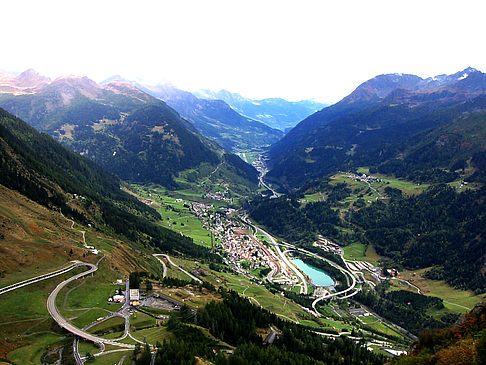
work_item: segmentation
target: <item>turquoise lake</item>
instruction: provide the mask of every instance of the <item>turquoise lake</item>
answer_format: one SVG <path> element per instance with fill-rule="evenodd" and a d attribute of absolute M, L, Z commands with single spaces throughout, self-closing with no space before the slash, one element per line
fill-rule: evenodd
<path fill-rule="evenodd" d="M 333 286 L 334 282 L 332 278 L 324 271 L 313 266 L 309 265 L 300 259 L 293 259 L 292 262 L 295 265 L 301 270 L 309 277 L 310 277 L 314 285 L 321 286 Z"/>

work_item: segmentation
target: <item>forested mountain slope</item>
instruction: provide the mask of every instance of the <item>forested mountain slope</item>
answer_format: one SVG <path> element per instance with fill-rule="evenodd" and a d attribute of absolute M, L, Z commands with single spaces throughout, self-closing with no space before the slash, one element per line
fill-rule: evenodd
<path fill-rule="evenodd" d="M 257 148 L 271 145 L 283 137 L 283 132 L 273 128 L 263 123 L 241 115 L 230 107 L 224 100 L 208 100 L 198 98 L 191 93 L 186 91 L 180 90 L 170 85 L 145 86 L 137 84 L 137 86 L 151 95 L 164 101 L 170 106 L 179 112 L 182 116 L 188 120 L 205 136 L 216 142 L 228 150 Z"/>
<path fill-rule="evenodd" d="M 486 324 L 485 320 L 486 310 L 486 303 L 484 302 L 478 304 L 469 312 L 455 324 L 449 328 L 432 330 L 424 332 L 420 335 L 418 340 L 412 347 L 411 351 L 408 355 L 395 358 L 390 361 L 390 364 L 397 365 L 421 364 L 426 365 L 445 365 L 449 364 L 468 365 L 478 365 L 486 363 Z"/>
<path fill-rule="evenodd" d="M 181 171 L 198 167 L 202 164 L 206 164 L 214 168 L 221 164 L 231 170 L 235 170 L 240 177 L 238 183 L 250 188 L 255 187 L 257 180 L 257 170 L 241 169 L 232 163 L 233 159 L 224 158 L 225 151 L 199 134 L 192 124 L 181 118 L 179 114 L 162 101 L 155 98 L 127 83 L 114 81 L 105 85 L 100 85 L 85 77 L 68 76 L 59 78 L 36 89 L 21 92 L 0 94 L 0 106 L 28 121 L 34 127 L 51 135 L 73 150 L 92 159 L 104 168 L 125 180 L 142 183 L 158 183 L 171 188 L 177 187 L 174 179 Z M 233 180 L 232 174 L 228 174 L 229 181 Z"/>
<path fill-rule="evenodd" d="M 120 180 L 105 171 L 88 159 L 70 151 L 47 135 L 39 132 L 24 122 L 0 108 L 0 164 L 1 170 L 0 183 L 6 187 L 17 191 L 32 200 L 51 209 L 61 210 L 65 215 L 85 224 L 90 224 L 98 229 L 124 235 L 131 240 L 145 242 L 169 251 L 176 250 L 195 255 L 210 255 L 206 250 L 193 244 L 192 239 L 156 225 L 154 221 L 160 219 L 159 213 L 120 189 Z"/>
<path fill-rule="evenodd" d="M 483 119 L 486 102 L 486 75 L 476 70 L 470 68 L 453 75 L 443 75 L 423 80 L 417 76 L 396 74 L 379 76 L 362 84 L 351 94 L 338 103 L 306 118 L 270 149 L 271 170 L 267 177 L 289 189 L 297 187 L 307 180 L 320 177 L 340 169 L 345 170 L 360 166 L 370 166 L 381 171 L 411 178 L 420 181 L 449 181 L 454 178 L 451 170 L 476 153 L 485 149 Z"/>

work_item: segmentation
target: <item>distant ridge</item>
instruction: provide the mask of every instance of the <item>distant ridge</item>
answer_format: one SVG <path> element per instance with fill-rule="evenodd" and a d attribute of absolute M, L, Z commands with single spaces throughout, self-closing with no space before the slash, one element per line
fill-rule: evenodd
<path fill-rule="evenodd" d="M 266 147 L 278 141 L 284 135 L 280 130 L 272 128 L 261 122 L 240 114 L 234 110 L 224 100 L 208 100 L 199 98 L 189 92 L 178 89 L 169 84 L 151 86 L 136 84 L 135 85 L 149 94 L 162 100 L 175 109 L 185 118 L 189 120 L 202 134 L 213 140 L 228 150 L 234 150 Z"/>
<path fill-rule="evenodd" d="M 158 183 L 170 188 L 176 188 L 175 179 L 181 171 L 195 168 L 204 163 L 214 168 L 222 162 L 225 168 L 219 170 L 228 177 L 229 181 L 236 179 L 247 188 L 257 185 L 257 172 L 252 166 L 243 167 L 232 159 L 225 158 L 227 152 L 205 138 L 186 120 L 164 102 L 148 94 L 129 83 L 113 79 L 108 83 L 101 85 L 86 77 L 69 75 L 60 77 L 52 81 L 42 77 L 31 69 L 15 78 L 11 78 L 4 84 L 18 85 L 20 80 L 26 84 L 42 85 L 20 94 L 6 89 L 0 91 L 0 106 L 23 119 L 39 130 L 46 132 L 76 152 L 90 158 L 106 169 L 124 180 L 141 183 Z"/>
<path fill-rule="evenodd" d="M 199 97 L 209 99 L 218 99 L 223 100 L 239 113 L 248 117 L 262 122 L 273 128 L 279 129 L 286 132 L 292 128 L 299 122 L 311 114 L 329 105 L 311 100 L 305 100 L 294 102 L 285 100 L 281 98 L 252 99 L 246 98 L 236 93 L 232 93 L 226 90 L 222 90 L 215 92 L 208 90 L 201 90 L 195 93 Z"/>
<path fill-rule="evenodd" d="M 360 166 L 372 166 L 380 171 L 391 173 L 417 181 L 448 181 L 455 176 L 453 171 L 445 172 L 437 169 L 450 169 L 458 163 L 470 160 L 474 153 L 482 151 L 486 148 L 486 129 L 483 122 L 486 114 L 486 74 L 469 67 L 452 75 L 444 75 L 423 79 L 415 75 L 399 74 L 380 75 L 363 83 L 341 101 L 310 116 L 301 122 L 270 149 L 270 161 L 272 168 L 267 177 L 291 189 L 297 187 L 308 180 L 322 177 L 338 170 L 346 170 Z"/>

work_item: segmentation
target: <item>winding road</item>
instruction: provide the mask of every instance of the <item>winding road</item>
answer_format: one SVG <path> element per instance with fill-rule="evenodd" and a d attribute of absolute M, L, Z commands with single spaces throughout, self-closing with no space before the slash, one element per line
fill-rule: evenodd
<path fill-rule="evenodd" d="M 158 258 L 158 256 L 160 256 L 165 257 L 168 261 L 170 265 L 171 265 L 177 269 L 184 273 L 192 279 L 197 282 L 201 284 L 203 284 L 203 281 L 191 274 L 173 262 L 168 255 L 164 254 L 154 254 L 155 257 L 161 262 L 163 261 Z M 164 263 L 163 262 L 164 267 L 164 271 L 166 274 L 166 267 Z M 165 273 L 164 276 L 165 278 Z"/>
<path fill-rule="evenodd" d="M 153 254 L 154 257 L 162 264 L 163 268 L 163 278 L 165 278 L 167 274 L 167 267 L 165 263 L 162 259 L 159 258 L 159 256 L 165 256 L 162 254 Z"/>
<path fill-rule="evenodd" d="M 301 290 L 300 289 L 301 294 L 308 294 L 308 286 L 307 281 L 301 271 L 296 268 L 290 261 L 286 255 L 281 251 L 279 246 L 275 239 L 268 233 L 259 227 L 253 226 L 256 230 L 261 232 L 271 243 L 280 258 L 283 262 L 291 271 L 295 273 L 302 283 Z M 247 224 L 252 224 L 247 221 Z"/>
<path fill-rule="evenodd" d="M 277 192 L 266 183 L 265 184 L 264 177 L 267 171 L 266 170 L 262 172 L 259 177 L 259 181 L 262 186 L 271 191 L 273 195 L 272 194 L 271 198 L 277 198 L 281 195 Z"/>
<path fill-rule="evenodd" d="M 86 271 L 75 275 L 70 278 L 65 280 L 56 286 L 56 287 L 50 294 L 47 301 L 47 309 L 52 318 L 57 322 L 59 326 L 65 329 L 75 335 L 92 342 L 106 344 L 131 349 L 136 347 L 133 345 L 120 343 L 116 341 L 95 336 L 75 326 L 66 320 L 59 312 L 56 305 L 56 298 L 60 291 L 67 285 L 75 280 L 76 280 L 91 274 L 97 271 L 99 262 L 104 258 L 102 257 L 96 264 L 84 263 L 79 263 L 79 266 L 83 265 L 90 268 Z"/>
<path fill-rule="evenodd" d="M 77 267 L 85 266 L 85 263 L 78 261 L 73 261 L 72 260 L 73 264 L 65 268 L 49 273 L 45 274 L 16 283 L 0 289 L 0 295 L 10 291 L 15 290 L 24 286 L 28 285 L 44 280 L 63 274 Z"/>

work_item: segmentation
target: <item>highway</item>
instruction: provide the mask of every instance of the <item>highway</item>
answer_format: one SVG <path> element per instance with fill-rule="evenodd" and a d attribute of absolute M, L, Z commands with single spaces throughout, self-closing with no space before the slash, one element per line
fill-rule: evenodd
<path fill-rule="evenodd" d="M 58 325 L 73 334 L 92 342 L 107 344 L 115 346 L 133 349 L 136 346 L 127 344 L 119 343 L 114 340 L 105 339 L 91 334 L 78 328 L 66 320 L 59 312 L 56 305 L 56 298 L 60 291 L 67 285 L 73 281 L 93 273 L 98 269 L 99 260 L 96 265 L 88 263 L 81 263 L 78 265 L 83 265 L 90 268 L 86 271 L 65 280 L 56 286 L 56 287 L 50 294 L 47 300 L 47 309 L 52 318 L 58 323 Z"/>
<path fill-rule="evenodd" d="M 161 256 L 166 258 L 170 264 L 176 268 L 177 269 L 184 273 L 192 279 L 201 284 L 203 284 L 203 281 L 191 274 L 177 265 L 172 261 L 168 255 L 164 254 L 157 254 L 157 256 Z M 160 259 L 159 261 L 161 261 Z"/>
<path fill-rule="evenodd" d="M 312 307 L 318 315 L 315 305 L 320 301 L 329 298 L 348 293 L 354 289 L 354 292 L 350 293 L 343 297 L 337 299 L 343 299 L 348 298 L 355 295 L 361 288 L 356 288 L 357 280 L 354 274 L 350 271 L 340 266 L 331 260 L 327 259 L 307 250 L 303 249 L 287 243 L 283 245 L 294 250 L 302 252 L 327 262 L 331 265 L 338 269 L 345 275 L 348 282 L 349 287 L 341 291 L 334 293 L 330 293 L 315 299 L 312 305 Z M 349 277 L 351 280 L 351 285 L 349 282 Z"/>
<path fill-rule="evenodd" d="M 298 250 L 306 253 L 317 258 L 327 262 L 331 265 L 340 270 L 346 277 L 351 279 L 351 285 L 347 288 L 341 291 L 334 293 L 330 293 L 315 299 L 312 305 L 313 309 L 318 313 L 316 308 L 316 304 L 320 301 L 326 299 L 350 292 L 354 289 L 357 283 L 356 277 L 349 271 L 343 268 L 334 262 L 311 252 L 304 249 L 295 248 Z M 359 290 L 359 288 L 352 293 L 344 297 L 337 299 L 344 299 L 352 296 L 356 294 Z"/>
<path fill-rule="evenodd" d="M 273 195 L 272 194 L 271 198 L 276 198 L 280 196 L 281 195 L 274 190 L 267 184 L 264 181 L 264 177 L 267 171 L 268 170 L 263 170 L 259 176 L 259 181 L 262 186 L 271 191 Z"/>
<path fill-rule="evenodd" d="M 79 337 L 76 336 L 74 341 L 73 344 L 73 352 L 76 362 L 76 364 L 81 365 L 85 364 L 84 363 L 84 362 L 78 351 Z"/>
<path fill-rule="evenodd" d="M 165 278 L 167 274 L 167 267 L 164 261 L 157 256 L 165 256 L 162 254 L 153 254 L 154 257 L 162 264 L 163 268 L 163 278 Z"/>
<path fill-rule="evenodd" d="M 39 281 L 51 278 L 65 273 L 75 268 L 75 267 L 84 266 L 85 264 L 81 262 L 77 261 L 73 261 L 73 264 L 65 268 L 49 273 L 45 274 L 16 283 L 0 289 L 0 295 L 5 293 Z"/>
<path fill-rule="evenodd" d="M 316 308 L 316 304 L 320 301 L 329 298 L 345 294 L 346 295 L 337 299 L 345 299 L 355 295 L 359 292 L 360 287 L 356 288 L 357 278 L 351 271 L 344 268 L 332 261 L 307 250 L 285 243 L 283 245 L 297 251 L 299 251 L 315 257 L 319 259 L 327 262 L 341 271 L 346 276 L 348 287 L 341 291 L 334 293 L 330 293 L 320 297 L 316 298 L 312 304 L 312 306 L 317 315 L 320 315 Z M 303 287 L 301 287 L 301 293 L 306 294 L 308 293 L 308 287 L 307 282 L 303 274 L 293 265 L 285 254 L 280 248 L 279 245 L 271 235 L 261 228 L 252 224 L 246 216 L 240 216 L 241 220 L 247 224 L 257 232 L 259 231 L 264 235 L 265 235 L 275 249 L 283 264 L 291 269 L 303 283 Z"/>
<path fill-rule="evenodd" d="M 308 292 L 308 285 L 306 280 L 304 276 L 290 261 L 287 257 L 280 249 L 279 245 L 271 235 L 259 227 L 255 227 L 255 229 L 259 230 L 260 232 L 268 238 L 272 245 L 283 262 L 289 269 L 295 273 L 298 278 L 299 278 L 303 285 L 301 288 L 301 294 L 307 294 Z"/>

